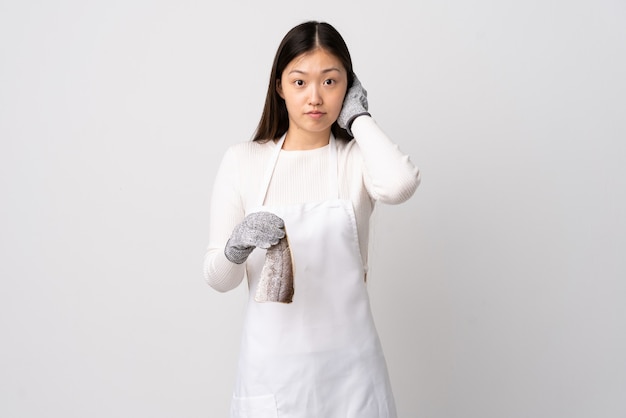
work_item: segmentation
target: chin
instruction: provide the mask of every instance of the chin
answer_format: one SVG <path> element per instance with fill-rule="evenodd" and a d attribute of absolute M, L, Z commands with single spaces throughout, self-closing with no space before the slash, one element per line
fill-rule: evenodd
<path fill-rule="evenodd" d="M 302 131 L 314 133 L 321 133 L 331 129 L 332 125 L 332 124 L 329 125 L 326 124 L 322 125 L 298 125 L 298 129 Z"/>

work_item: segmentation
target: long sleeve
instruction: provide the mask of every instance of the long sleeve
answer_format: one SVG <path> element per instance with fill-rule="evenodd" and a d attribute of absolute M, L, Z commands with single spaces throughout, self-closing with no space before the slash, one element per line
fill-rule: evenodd
<path fill-rule="evenodd" d="M 244 218 L 244 209 L 238 186 L 240 179 L 239 166 L 235 160 L 232 149 L 228 149 L 224 156 L 217 173 L 211 197 L 209 232 L 209 243 L 204 261 L 204 276 L 208 284 L 216 290 L 223 292 L 233 289 L 240 284 L 244 276 L 245 268 L 244 264 L 238 265 L 231 262 L 224 256 L 224 247 L 233 229 Z"/>
<path fill-rule="evenodd" d="M 408 155 L 401 152 L 397 144 L 393 143 L 370 116 L 360 116 L 354 120 L 351 128 L 361 152 L 364 166 L 364 182 L 370 196 L 376 201 L 388 204 L 399 204 L 410 198 L 414 193 L 420 182 L 420 171 L 411 161 Z"/>

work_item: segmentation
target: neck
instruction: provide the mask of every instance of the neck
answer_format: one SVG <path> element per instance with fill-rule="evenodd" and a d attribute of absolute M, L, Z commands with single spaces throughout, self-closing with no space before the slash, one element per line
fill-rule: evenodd
<path fill-rule="evenodd" d="M 289 129 L 286 134 L 285 140 L 282 148 L 286 150 L 309 150 L 319 148 L 328 145 L 331 133 L 329 129 L 322 132 L 305 132 L 293 129 Z"/>

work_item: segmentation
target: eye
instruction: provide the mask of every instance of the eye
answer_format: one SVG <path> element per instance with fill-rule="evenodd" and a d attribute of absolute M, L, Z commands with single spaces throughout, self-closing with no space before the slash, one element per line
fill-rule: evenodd
<path fill-rule="evenodd" d="M 330 86 L 331 85 L 335 84 L 335 80 L 331 79 L 328 79 L 324 81 L 324 85 Z"/>
<path fill-rule="evenodd" d="M 295 80 L 294 83 L 296 86 L 300 86 L 299 87 L 304 85 L 304 81 L 302 80 Z"/>

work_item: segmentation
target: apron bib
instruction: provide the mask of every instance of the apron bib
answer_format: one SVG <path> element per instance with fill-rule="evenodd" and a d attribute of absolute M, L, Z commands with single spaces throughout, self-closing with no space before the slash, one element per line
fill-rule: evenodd
<path fill-rule="evenodd" d="M 231 410 L 231 418 L 396 418 L 396 411 L 385 361 L 372 316 L 365 281 L 365 269 L 360 252 L 355 217 L 351 201 L 338 199 L 337 166 L 337 152 L 335 138 L 331 135 L 329 147 L 330 185 L 334 198 L 320 202 L 272 207 L 263 205 L 267 191 L 285 136 L 278 142 L 266 173 L 258 204 L 251 212 L 263 210 L 274 213 L 284 220 L 294 263 L 294 295 L 292 304 L 285 304 L 272 302 L 258 303 L 254 299 L 265 258 L 265 250 L 255 249 L 246 262 L 249 291 L 237 376 Z"/>

